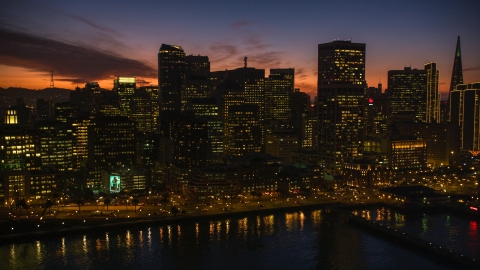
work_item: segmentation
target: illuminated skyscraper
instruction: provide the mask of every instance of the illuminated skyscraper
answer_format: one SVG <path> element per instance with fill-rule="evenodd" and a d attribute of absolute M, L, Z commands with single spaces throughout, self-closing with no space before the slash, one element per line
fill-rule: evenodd
<path fill-rule="evenodd" d="M 136 163 L 135 154 L 136 147 L 135 146 L 136 122 L 130 121 L 127 117 L 118 116 L 114 117 L 106 117 L 96 118 L 94 122 L 88 126 L 88 166 L 93 173 L 87 177 L 87 186 L 97 188 L 106 189 L 105 183 L 101 177 L 101 171 L 110 172 L 119 168 L 130 168 Z"/>
<path fill-rule="evenodd" d="M 451 115 L 450 120 L 454 128 L 458 128 L 459 145 L 457 149 L 450 149 L 453 151 L 452 155 L 457 155 L 458 150 L 470 151 L 475 157 L 480 151 L 480 110 L 478 109 L 480 106 L 480 83 L 473 83 L 471 84 L 459 84 L 454 91 L 450 92 L 450 107 Z"/>
<path fill-rule="evenodd" d="M 426 101 L 426 116 L 425 123 L 440 123 L 440 101 L 441 99 L 440 94 L 438 91 L 439 75 L 439 71 L 436 63 L 428 63 L 424 65 L 427 72 L 427 78 Z"/>
<path fill-rule="evenodd" d="M 366 88 L 365 75 L 365 44 L 348 41 L 335 41 L 318 45 L 318 91 L 317 95 L 318 103 L 318 145 L 321 158 L 321 165 L 325 166 L 325 171 L 334 174 L 341 174 L 344 162 L 361 155 L 361 148 L 363 144 L 364 110 L 364 101 Z"/>
<path fill-rule="evenodd" d="M 452 71 L 452 75 L 450 87 L 450 92 L 454 90 L 455 90 L 456 85 L 461 84 L 463 84 L 463 75 L 462 62 L 461 55 L 460 38 L 460 34 L 457 39 L 456 49 L 455 54 L 453 67 Z"/>
<path fill-rule="evenodd" d="M 181 95 L 185 90 L 186 66 L 185 53 L 181 46 L 162 44 L 158 54 L 158 75 L 159 97 L 159 105 L 162 111 L 171 111 L 180 112 L 182 107 L 181 100 Z"/>
<path fill-rule="evenodd" d="M 409 67 L 405 67 L 404 70 L 392 70 L 388 71 L 388 101 L 389 105 L 388 114 L 388 118 L 390 123 L 398 121 L 410 121 L 418 123 L 423 123 L 426 119 L 426 96 L 428 72 L 425 70 L 412 69 Z"/>
<path fill-rule="evenodd" d="M 118 94 L 120 109 L 121 116 L 130 116 L 131 112 L 131 102 L 132 98 L 135 93 L 136 85 L 136 77 L 119 77 L 114 80 L 114 91 Z"/>
<path fill-rule="evenodd" d="M 225 128 L 227 131 L 227 136 L 225 139 L 227 155 L 236 156 L 246 156 L 257 153 L 260 153 L 262 149 L 262 132 L 258 115 L 259 107 L 251 104 L 245 104 L 243 105 L 233 105 L 228 107 L 228 121 L 226 121 Z"/>
<path fill-rule="evenodd" d="M 290 98 L 294 90 L 294 69 L 290 68 L 288 69 L 271 69 L 270 74 L 268 78 L 265 82 L 265 120 L 275 120 L 283 122 L 287 122 L 290 118 Z"/>

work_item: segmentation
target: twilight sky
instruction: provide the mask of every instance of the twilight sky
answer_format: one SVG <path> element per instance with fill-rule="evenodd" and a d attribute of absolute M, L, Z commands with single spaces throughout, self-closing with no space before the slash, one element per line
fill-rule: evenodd
<path fill-rule="evenodd" d="M 54 71 L 56 87 L 74 89 L 77 85 L 82 86 L 88 81 L 98 81 L 103 88 L 111 89 L 116 76 L 134 76 L 144 84 L 157 84 L 157 53 L 162 43 L 182 46 L 187 54 L 209 56 L 212 71 L 238 68 L 243 66 L 243 56 L 248 55 L 248 66 L 265 69 L 267 76 L 270 68 L 295 68 L 296 87 L 314 97 L 316 93 L 317 71 L 317 45 L 339 39 L 350 39 L 354 42 L 366 43 L 366 75 L 368 86 L 376 86 L 380 80 L 387 89 L 387 72 L 409 66 L 420 69 L 428 62 L 436 62 L 440 71 L 440 91 L 445 94 L 449 89 L 457 36 L 461 35 L 462 57 L 465 83 L 480 82 L 480 1 L 401 0 L 390 3 L 386 1 L 282 1 L 245 0 L 241 1 L 153 1 L 90 0 L 74 1 L 31 1 L 18 0 L 0 2 L 0 87 L 18 86 L 35 89 L 42 89 L 50 86 L 50 69 Z"/>

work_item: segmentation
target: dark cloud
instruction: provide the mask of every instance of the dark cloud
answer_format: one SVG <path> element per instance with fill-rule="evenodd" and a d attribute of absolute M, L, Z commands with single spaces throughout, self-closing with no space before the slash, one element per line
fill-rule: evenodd
<path fill-rule="evenodd" d="M 477 67 L 474 67 L 463 69 L 464 73 L 466 71 L 475 71 L 480 70 L 480 66 L 475 66 Z"/>
<path fill-rule="evenodd" d="M 249 63 L 253 63 L 253 65 L 248 64 L 250 65 L 248 66 L 253 66 L 257 65 L 261 67 L 264 66 L 273 67 L 277 67 L 281 66 L 281 62 L 282 63 L 280 59 L 282 59 L 281 54 L 283 53 L 279 52 L 264 52 L 262 53 L 254 54 L 250 56 L 248 56 L 248 59 Z"/>
<path fill-rule="evenodd" d="M 309 77 L 306 73 L 304 68 L 300 68 L 295 70 L 295 80 L 304 80 L 308 78 Z"/>
<path fill-rule="evenodd" d="M 134 76 L 150 78 L 157 78 L 157 71 L 153 68 L 139 61 L 118 56 L 113 55 L 90 48 L 83 47 L 76 44 L 67 43 L 29 34 L 0 29 L 0 61 L 3 65 L 16 66 L 38 71 L 47 72 L 53 70 L 55 75 L 72 79 L 64 79 L 73 83 L 102 80 L 119 76 Z"/>
<path fill-rule="evenodd" d="M 237 56 L 239 52 L 237 47 L 238 46 L 225 44 L 218 43 L 210 46 L 209 49 L 212 51 L 211 56 L 208 57 L 211 58 L 211 62 L 221 62 L 226 60 L 230 60 L 236 56 Z"/>
<path fill-rule="evenodd" d="M 106 27 L 93 22 L 83 17 L 71 14 L 67 14 L 67 16 L 68 16 L 75 19 L 80 21 L 94 28 L 102 31 L 107 32 L 114 34 L 119 34 L 117 31 L 111 28 Z"/>

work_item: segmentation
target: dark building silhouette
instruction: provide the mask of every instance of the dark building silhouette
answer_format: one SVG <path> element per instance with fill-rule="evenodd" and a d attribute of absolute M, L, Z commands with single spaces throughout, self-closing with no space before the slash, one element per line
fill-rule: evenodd
<path fill-rule="evenodd" d="M 321 165 L 325 167 L 326 172 L 339 175 L 342 173 L 344 163 L 360 155 L 363 143 L 364 127 L 364 107 L 366 86 L 365 77 L 365 44 L 348 41 L 335 41 L 318 45 L 318 92 L 317 96 L 318 124 L 318 144 L 319 152 L 322 157 Z"/>
<path fill-rule="evenodd" d="M 180 112 L 182 108 L 181 97 L 182 93 L 185 91 L 186 65 L 185 53 L 182 46 L 162 44 L 158 54 L 158 75 L 159 97 L 159 105 L 161 109 L 160 115 L 164 111 L 171 111 Z"/>

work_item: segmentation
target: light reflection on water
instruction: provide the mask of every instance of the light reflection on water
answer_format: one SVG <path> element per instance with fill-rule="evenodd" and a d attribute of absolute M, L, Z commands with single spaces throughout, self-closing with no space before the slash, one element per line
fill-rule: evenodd
<path fill-rule="evenodd" d="M 404 213 L 400 210 L 389 209 L 386 207 L 381 207 L 377 208 L 369 208 L 352 211 L 352 214 L 359 216 L 368 220 L 375 220 L 375 222 L 389 226 L 407 233 L 411 235 L 450 249 L 478 260 L 480 259 L 480 240 L 478 236 L 480 228 L 477 225 L 478 221 L 466 219 L 445 213 L 433 213 L 429 214 L 423 213 L 419 214 L 415 213 Z M 367 212 L 375 215 L 369 219 L 365 217 Z M 393 216 L 397 218 L 390 218 Z"/>
<path fill-rule="evenodd" d="M 30 243 L 0 246 L 0 260 L 8 263 L 11 269 L 112 269 L 260 269 L 403 269 L 407 268 L 446 269 L 419 255 L 372 236 L 345 223 L 336 216 L 321 210 L 306 210 L 281 214 L 253 215 L 245 217 L 183 223 L 138 229 L 129 229 L 87 234 L 75 237 L 58 238 Z M 395 213 L 382 210 L 382 215 L 385 219 L 400 223 L 406 222 Z M 372 219 L 372 210 L 360 212 Z M 470 228 L 476 227 L 472 224 Z"/>

